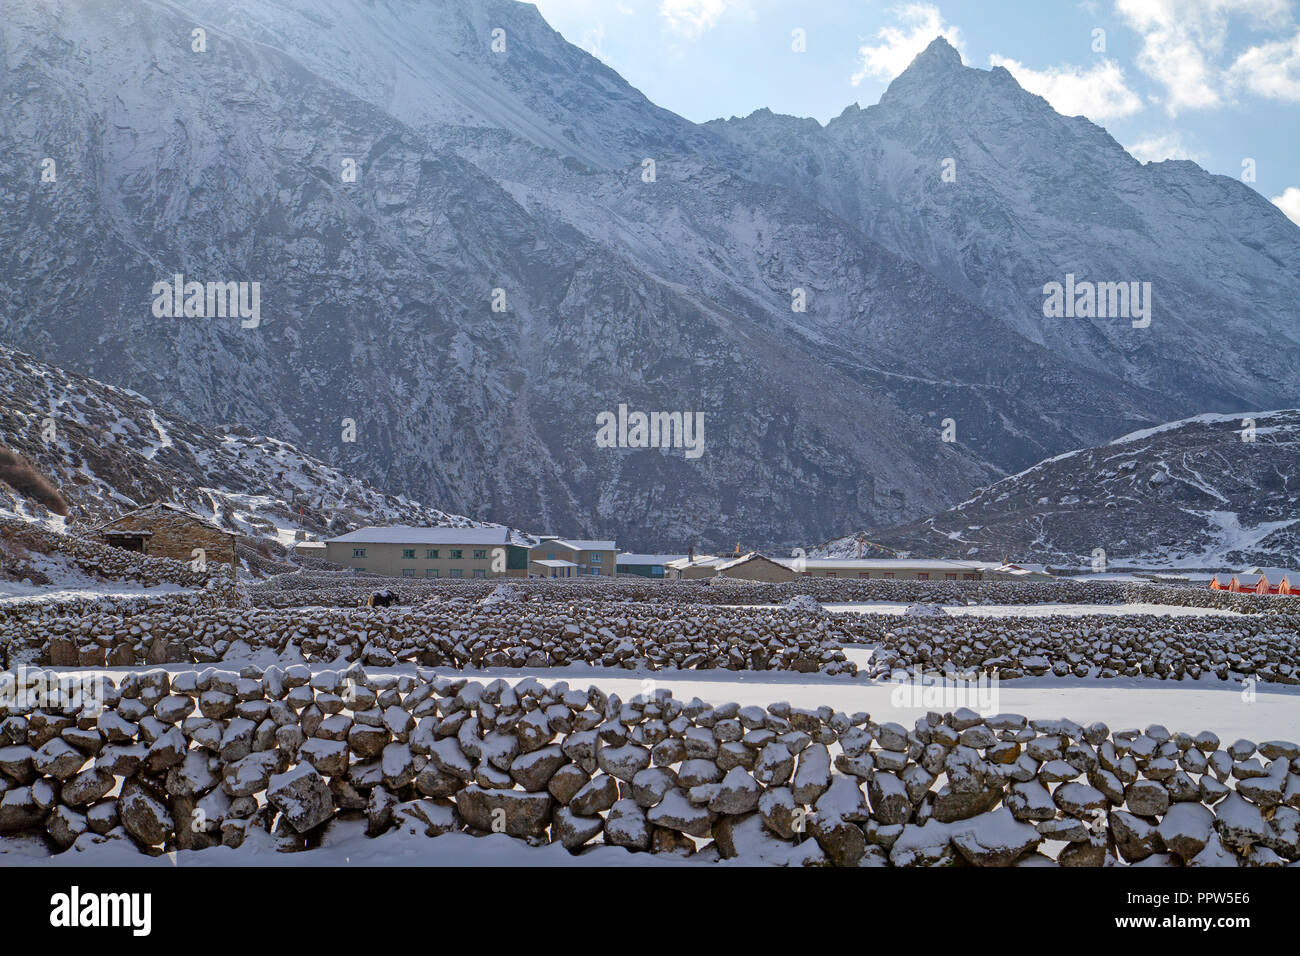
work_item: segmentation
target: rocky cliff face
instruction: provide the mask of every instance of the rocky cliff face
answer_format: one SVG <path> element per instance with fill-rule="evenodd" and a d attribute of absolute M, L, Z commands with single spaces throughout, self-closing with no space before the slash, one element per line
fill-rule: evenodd
<path fill-rule="evenodd" d="M 1125 159 L 1100 131 L 1078 133 L 1073 184 L 1028 201 L 1013 158 L 1051 129 L 1077 129 L 1003 77 L 921 59 L 868 114 L 894 117 L 877 132 L 850 134 L 853 112 L 821 130 L 774 116 L 699 127 L 654 106 L 613 72 L 560 39 L 529 6 L 500 0 L 377 0 L 373 4 L 196 0 L 179 4 L 16 0 L 0 27 L 0 66 L 8 80 L 0 145 L 11 159 L 0 171 L 0 336 L 44 359 L 144 393 L 163 407 L 201 423 L 235 421 L 291 441 L 335 466 L 450 510 L 534 530 L 615 537 L 634 547 L 800 543 L 856 527 L 881 527 L 944 508 L 1002 471 L 1183 413 L 1191 400 L 1212 408 L 1258 400 L 1290 384 L 1283 360 L 1242 354 L 1209 377 L 1183 367 L 1203 361 L 1190 343 L 1176 356 L 1136 339 L 1121 363 L 1105 329 L 1054 333 L 1011 312 L 991 288 L 1020 290 L 1072 260 L 1015 223 L 1032 214 L 1035 230 L 1056 221 L 1050 203 L 1088 183 L 1096 162 L 1150 182 L 1163 175 Z M 967 137 L 1002 143 L 985 170 L 959 153 L 962 200 L 874 187 L 899 174 L 873 136 L 939 144 L 973 83 L 987 86 Z M 703 412 L 706 453 L 690 460 L 678 449 L 600 447 L 595 416 L 623 404 L 634 410 Z M 253 328 L 229 317 L 156 317 L 154 284 L 179 274 L 194 282 L 260 282 L 260 322 Z M 1117 256 L 1180 220 L 1184 186 L 1148 190 L 1152 217 L 1106 246 Z M 1290 248 L 1280 232 L 1259 237 L 1265 265 L 1225 263 L 1239 285 L 1265 281 L 1285 294 Z M 1217 235 L 1250 200 L 1227 191 L 1203 228 Z M 1101 185 L 1067 207 L 1107 209 Z M 1197 188 L 1226 189 L 1200 171 L 1184 171 Z M 1011 177 L 995 194 L 978 191 L 980 178 Z M 957 442 L 940 441 L 943 419 L 955 419 Z M 56 162 L 57 182 L 41 182 L 45 159 Z M 194 28 L 206 29 L 206 52 L 193 50 Z M 1183 330 L 1207 324 L 1188 312 Z"/>

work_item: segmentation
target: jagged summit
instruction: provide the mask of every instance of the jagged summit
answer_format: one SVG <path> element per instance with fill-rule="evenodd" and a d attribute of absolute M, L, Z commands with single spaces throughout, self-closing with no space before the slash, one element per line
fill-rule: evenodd
<path fill-rule="evenodd" d="M 935 37 L 922 52 L 918 54 L 904 72 L 927 73 L 934 74 L 959 70 L 964 66 L 960 52 L 942 35 Z"/>

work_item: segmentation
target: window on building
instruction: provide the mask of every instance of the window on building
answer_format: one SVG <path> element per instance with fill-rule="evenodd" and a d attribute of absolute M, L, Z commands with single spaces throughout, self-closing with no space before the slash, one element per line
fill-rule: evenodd
<path fill-rule="evenodd" d="M 883 572 L 883 578 L 888 579 L 893 579 L 895 576 L 895 572 Z"/>
<path fill-rule="evenodd" d="M 652 576 L 663 576 L 665 572 L 664 568 L 660 566 L 653 566 L 651 570 Z"/>
<path fill-rule="evenodd" d="M 403 549 L 402 555 L 403 559 L 415 559 L 416 554 L 415 549 Z"/>
<path fill-rule="evenodd" d="M 830 578 L 837 578 L 837 572 L 833 571 L 825 571 L 825 577 Z"/>
<path fill-rule="evenodd" d="M 450 559 L 455 560 L 461 560 L 463 557 L 463 550 L 459 549 L 453 549 L 449 551 L 449 555 Z"/>
<path fill-rule="evenodd" d="M 459 578 L 463 577 L 463 573 L 462 569 L 456 568 L 449 571 L 449 577 L 454 578 Z"/>
<path fill-rule="evenodd" d="M 602 562 L 602 555 L 598 553 L 591 554 L 591 562 L 594 564 L 598 564 Z"/>
<path fill-rule="evenodd" d="M 426 549 L 426 558 L 436 560 L 439 556 L 439 549 Z"/>
<path fill-rule="evenodd" d="M 355 559 L 360 558 L 364 558 L 366 555 L 366 548 L 354 548 L 353 550 L 352 557 Z"/>
<path fill-rule="evenodd" d="M 600 568 L 590 568 L 590 574 L 594 576 L 601 576 L 602 572 Z"/>
<path fill-rule="evenodd" d="M 435 579 L 439 578 L 439 570 L 435 568 L 431 568 L 426 570 L 426 578 Z"/>
<path fill-rule="evenodd" d="M 974 573 L 967 573 L 963 575 L 963 580 L 972 581 L 980 580 L 978 574 Z"/>
<path fill-rule="evenodd" d="M 547 560 L 556 560 L 556 556 L 554 552 L 547 552 Z"/>
<path fill-rule="evenodd" d="M 473 578 L 486 578 L 486 569 L 473 569 Z"/>
<path fill-rule="evenodd" d="M 487 553 L 486 549 L 475 549 L 473 552 L 473 558 L 476 560 L 485 560 L 487 557 Z"/>
<path fill-rule="evenodd" d="M 958 575 L 955 573 L 945 573 L 945 580 L 952 580 L 954 581 L 958 579 Z"/>
<path fill-rule="evenodd" d="M 917 576 L 918 580 L 923 580 L 927 581 L 931 578 L 928 572 L 919 572 Z"/>
<path fill-rule="evenodd" d="M 412 568 L 403 568 L 402 571 L 402 577 L 416 577 L 416 569 Z"/>

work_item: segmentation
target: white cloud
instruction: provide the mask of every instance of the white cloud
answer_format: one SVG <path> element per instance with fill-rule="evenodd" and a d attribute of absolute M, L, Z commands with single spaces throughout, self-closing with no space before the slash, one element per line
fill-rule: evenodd
<path fill-rule="evenodd" d="M 545 17 L 565 15 L 580 15 L 591 16 L 610 13 L 610 0 L 531 0 Z M 614 12 L 628 16 L 637 14 L 636 4 L 640 4 L 644 0 L 615 0 Z"/>
<path fill-rule="evenodd" d="M 1300 102 L 1300 32 L 1294 38 L 1266 43 L 1248 49 L 1235 60 L 1229 72 L 1234 82 L 1259 95 L 1276 99 Z"/>
<path fill-rule="evenodd" d="M 583 32 L 579 46 L 596 58 L 605 61 L 606 57 L 603 45 L 605 37 L 605 29 L 602 22 Z"/>
<path fill-rule="evenodd" d="M 1294 187 L 1287 187 L 1281 196 L 1275 197 L 1271 200 L 1277 206 L 1296 224 L 1300 226 L 1300 188 Z"/>
<path fill-rule="evenodd" d="M 602 17 L 614 12 L 626 16 L 636 15 L 638 11 L 632 4 L 642 0 L 617 0 L 611 12 L 609 0 L 531 0 L 546 19 L 554 25 L 554 21 L 563 20 L 574 23 L 581 18 L 589 22 L 598 21 Z"/>
<path fill-rule="evenodd" d="M 1180 133 L 1166 133 L 1157 135 L 1127 147 L 1127 151 L 1135 158 L 1142 162 L 1158 162 L 1166 160 L 1188 160 L 1199 161 L 1200 155 L 1192 152 L 1184 145 Z"/>
<path fill-rule="evenodd" d="M 1276 27 L 1289 23 L 1290 0 L 1116 0 L 1116 11 L 1143 38 L 1137 58 L 1138 67 L 1165 89 L 1164 104 L 1171 117 L 1189 109 L 1215 108 L 1223 104 L 1233 78 L 1218 62 L 1224 51 L 1230 19 L 1240 16 L 1253 28 Z"/>
<path fill-rule="evenodd" d="M 729 11 L 746 7 L 744 0 L 662 0 L 659 10 L 670 31 L 690 40 L 697 39 L 713 28 L 720 19 Z"/>
<path fill-rule="evenodd" d="M 888 81 L 902 73 L 916 56 L 920 53 L 938 36 L 942 36 L 959 51 L 964 51 L 964 42 L 957 27 L 944 24 L 942 15 L 937 7 L 922 3 L 909 3 L 892 10 L 901 26 L 885 26 L 877 33 L 880 45 L 860 47 L 859 53 L 861 60 L 859 69 L 850 80 L 856 87 L 864 78 L 875 77 Z"/>
<path fill-rule="evenodd" d="M 1067 116 L 1083 115 L 1095 121 L 1128 116 L 1140 111 L 1144 107 L 1141 98 L 1127 86 L 1122 68 L 1109 59 L 1103 60 L 1088 70 L 1072 65 L 1053 67 L 1041 71 L 1028 68 L 1018 61 L 995 54 L 989 57 L 991 65 L 1005 67 L 1023 88 L 1046 99 L 1054 109 Z"/>

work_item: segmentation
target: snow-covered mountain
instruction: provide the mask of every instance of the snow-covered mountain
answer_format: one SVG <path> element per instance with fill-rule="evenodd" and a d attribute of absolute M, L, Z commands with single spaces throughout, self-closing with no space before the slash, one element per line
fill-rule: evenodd
<path fill-rule="evenodd" d="M 1101 446 L 1062 454 L 980 490 L 974 497 L 947 511 L 910 524 L 870 535 L 873 542 L 919 554 L 1051 562 L 1063 565 L 1093 567 L 1094 558 L 1116 566 L 1159 568 L 1221 568 L 1253 565 L 1294 567 L 1300 554 L 1300 410 L 1290 409 L 1244 415 L 1206 414 L 1130 434 Z M 819 556 L 852 557 L 857 551 L 856 535 L 834 540 L 809 552 Z"/>
<path fill-rule="evenodd" d="M 949 507 L 976 486 L 1048 455 L 1206 408 L 1249 407 L 1296 383 L 1285 334 L 1276 359 L 1235 353 L 1207 381 L 1193 330 L 1217 334 L 1218 312 L 1179 314 L 1187 338 L 1121 338 L 1124 361 L 1113 360 L 1110 332 L 1085 321 L 1050 334 L 987 291 L 1049 279 L 1071 260 L 1053 239 L 1111 185 L 1087 186 L 1093 168 L 1131 167 L 1133 177 L 1154 178 L 1093 127 L 1060 117 L 996 72 L 967 71 L 934 47 L 892 86 L 883 103 L 825 126 L 771 116 L 698 126 L 655 106 L 604 65 L 562 40 L 529 5 L 506 0 L 123 0 L 10 0 L 0 27 L 0 67 L 7 78 L 0 149 L 0 336 L 47 360 L 134 389 L 181 416 L 205 423 L 240 421 L 396 492 L 517 527 L 618 538 L 647 549 L 817 540 L 851 527 L 882 527 Z M 598 445 L 596 415 L 626 404 L 631 410 L 704 412 L 705 454 Z M 236 318 L 155 318 L 153 285 L 178 273 L 195 282 L 260 282 L 260 324 L 244 329 Z M 928 151 L 950 141 L 963 89 L 973 117 L 958 168 L 962 202 L 881 185 L 911 164 L 939 170 Z M 1198 250 L 1235 274 L 1225 283 L 1297 291 L 1288 234 L 1267 232 L 1236 259 Z M 1034 193 L 1040 163 L 1016 158 L 1067 146 L 1082 171 L 1055 192 Z M 1190 202 L 1178 188 L 1144 192 L 1151 223 L 1177 225 Z M 1202 230 L 1158 239 L 1201 241 L 1254 201 L 1227 191 Z M 842 124 L 856 114 L 891 117 L 888 149 Z M 1154 242 L 1150 229 L 1120 231 L 1108 249 Z M 956 420 L 957 442 L 940 441 L 944 418 Z M 45 159 L 58 165 L 57 182 L 40 181 Z M 206 29 L 206 52 L 193 50 L 193 29 Z M 1036 220 L 1021 232 L 1027 196 Z M 1215 178 L 1187 170 L 1198 189 Z M 1281 263 L 1265 270 L 1245 254 Z"/>
<path fill-rule="evenodd" d="M 386 494 L 275 439 L 257 436 L 243 427 L 208 429 L 160 412 L 144 396 L 62 370 L 0 345 L 0 445 L 17 451 L 58 486 L 72 506 L 67 523 L 0 483 L 0 515 L 10 514 L 70 531 L 85 531 L 105 520 L 156 500 L 176 504 L 241 534 L 291 547 L 299 531 L 315 537 L 330 531 L 341 533 L 363 524 L 477 526 L 481 523 L 425 507 L 405 498 Z"/>
<path fill-rule="evenodd" d="M 1024 91 L 1004 67 L 982 70 L 964 67 L 959 53 L 939 37 L 890 86 L 878 104 L 862 109 L 853 105 L 826 125 L 763 111 L 708 126 L 748 154 L 744 174 L 805 192 L 890 250 L 928 269 L 1005 326 L 1072 362 L 1166 397 L 1148 408 L 1154 414 L 1176 408 L 1170 419 L 1197 412 L 1276 408 L 1295 401 L 1300 348 L 1300 230 L 1269 200 L 1238 180 L 1209 174 L 1190 161 L 1141 163 L 1086 117 L 1062 117 L 1042 98 Z M 1135 327 L 1128 317 L 1050 318 L 1044 316 L 1044 286 L 1070 275 L 1087 282 L 1151 282 L 1150 327 Z"/>

